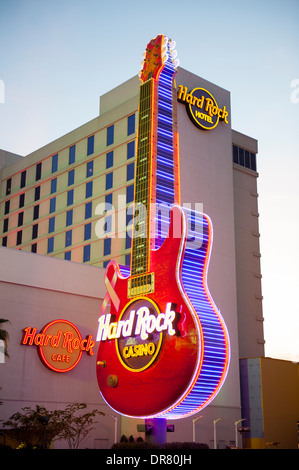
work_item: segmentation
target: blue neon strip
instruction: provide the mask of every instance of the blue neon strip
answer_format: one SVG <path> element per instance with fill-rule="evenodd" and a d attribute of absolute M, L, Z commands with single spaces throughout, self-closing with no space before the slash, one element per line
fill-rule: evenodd
<path fill-rule="evenodd" d="M 173 137 L 172 100 L 172 86 L 173 78 L 175 71 L 169 54 L 168 59 L 165 64 L 159 78 L 158 95 L 157 145 L 157 168 L 156 191 L 156 201 L 158 204 L 165 203 L 172 205 L 174 202 L 174 196 L 175 192 L 174 187 Z M 155 245 L 157 249 L 166 238 L 169 224 L 167 224 L 161 214 L 156 215 L 156 238 Z"/>
<path fill-rule="evenodd" d="M 203 283 L 203 270 L 205 266 L 204 261 L 208 247 L 209 237 L 209 225 L 206 217 L 189 210 L 185 209 L 187 217 L 198 223 L 202 223 L 202 241 L 201 248 L 194 250 L 190 247 L 186 247 L 182 268 L 182 280 L 184 289 L 194 308 L 199 318 L 202 328 L 204 345 L 202 345 L 204 352 L 202 367 L 198 378 L 194 386 L 182 402 L 171 411 L 163 416 L 171 419 L 177 419 L 199 410 L 213 395 L 219 383 L 222 379 L 227 358 L 226 355 L 226 340 L 224 331 L 220 322 L 216 316 L 215 311 L 208 298 Z"/>
<path fill-rule="evenodd" d="M 130 276 L 131 272 L 130 267 L 125 265 L 118 265 L 120 270 L 120 272 L 123 277 L 127 277 Z"/>

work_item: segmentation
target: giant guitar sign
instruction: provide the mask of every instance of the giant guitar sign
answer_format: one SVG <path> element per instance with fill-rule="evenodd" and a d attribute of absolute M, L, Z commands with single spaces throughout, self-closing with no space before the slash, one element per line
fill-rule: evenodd
<path fill-rule="evenodd" d="M 100 391 L 105 401 L 117 412 L 132 417 L 162 417 L 174 419 L 190 415 L 197 412 L 211 402 L 223 384 L 228 370 L 230 353 L 228 333 L 223 319 L 214 303 L 207 286 L 207 271 L 212 242 L 212 226 L 209 216 L 180 207 L 178 160 L 178 136 L 176 118 L 176 91 L 173 86 L 177 63 L 175 58 L 174 43 L 163 35 L 159 35 L 146 46 L 141 75 L 135 185 L 135 222 L 133 226 L 130 268 L 121 266 L 112 261 L 108 264 L 105 274 L 107 293 L 102 304 L 98 327 L 97 379 Z M 200 226 L 198 233 L 193 232 L 190 240 L 191 227 L 195 226 Z"/>

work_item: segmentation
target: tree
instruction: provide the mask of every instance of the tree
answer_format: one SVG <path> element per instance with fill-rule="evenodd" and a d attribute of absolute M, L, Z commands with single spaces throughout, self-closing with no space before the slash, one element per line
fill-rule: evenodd
<path fill-rule="evenodd" d="M 33 409 L 29 407 L 22 408 L 21 411 L 14 414 L 7 421 L 3 423 L 4 427 L 8 428 L 9 435 L 19 443 L 24 443 L 26 448 L 38 447 L 39 448 L 44 447 L 48 448 L 53 440 L 66 440 L 70 448 L 77 449 L 80 443 L 94 427 L 96 415 L 105 415 L 96 409 L 87 413 L 78 415 L 77 412 L 87 408 L 87 405 L 83 403 L 68 404 L 64 410 L 60 410 L 48 411 L 46 408 L 37 406 Z"/>
<path fill-rule="evenodd" d="M 52 440 L 60 434 L 62 426 L 61 412 L 60 410 L 50 411 L 43 407 L 36 406 L 36 408 L 25 407 L 21 409 L 21 412 L 14 413 L 9 419 L 3 423 L 3 426 L 8 429 L 9 436 L 19 443 L 24 443 L 26 448 L 31 448 L 36 447 L 40 448 L 44 446 L 48 448 Z M 48 425 L 44 428 L 40 418 L 46 417 L 48 421 Z"/>
<path fill-rule="evenodd" d="M 96 409 L 93 410 L 84 414 L 76 415 L 77 411 L 82 410 L 87 408 L 87 405 L 83 403 L 74 403 L 67 406 L 62 415 L 64 425 L 61 430 L 59 434 L 59 439 L 63 439 L 68 442 L 69 448 L 73 449 L 77 449 L 79 445 L 91 430 L 94 429 L 94 424 L 96 423 L 94 420 L 97 415 L 104 415 L 104 413 Z"/>

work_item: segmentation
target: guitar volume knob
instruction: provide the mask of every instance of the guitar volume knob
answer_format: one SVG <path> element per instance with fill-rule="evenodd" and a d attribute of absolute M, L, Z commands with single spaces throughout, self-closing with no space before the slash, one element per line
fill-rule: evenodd
<path fill-rule="evenodd" d="M 109 375 L 107 378 L 107 384 L 110 388 L 111 387 L 115 388 L 118 384 L 118 377 L 115 375 Z"/>

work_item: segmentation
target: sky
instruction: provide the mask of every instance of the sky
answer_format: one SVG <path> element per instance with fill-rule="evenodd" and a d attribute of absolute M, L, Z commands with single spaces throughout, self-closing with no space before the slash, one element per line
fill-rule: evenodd
<path fill-rule="evenodd" d="M 163 34 L 175 40 L 181 66 L 231 92 L 232 128 L 259 140 L 258 173 L 261 259 L 265 345 L 265 354 L 269 357 L 299 362 L 299 258 L 298 251 L 299 223 L 298 219 L 299 205 L 299 0 L 204 1 L 200 0 L 169 1 L 153 0 L 146 2 L 131 0 L 0 0 L 0 148 L 24 156 L 98 116 L 100 96 L 138 73 L 144 50 L 149 40 L 159 34 Z"/>

